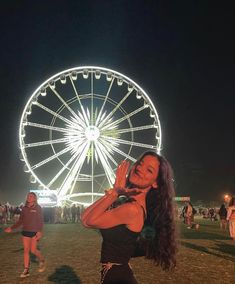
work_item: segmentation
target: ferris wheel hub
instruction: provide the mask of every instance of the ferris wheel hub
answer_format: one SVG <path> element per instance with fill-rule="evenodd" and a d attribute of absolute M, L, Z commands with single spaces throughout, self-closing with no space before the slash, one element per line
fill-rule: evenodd
<path fill-rule="evenodd" d="M 85 134 L 86 138 L 90 141 L 95 141 L 99 138 L 100 134 L 100 132 L 98 128 L 99 127 L 94 126 L 90 125 L 92 126 L 88 126 L 85 130 Z"/>

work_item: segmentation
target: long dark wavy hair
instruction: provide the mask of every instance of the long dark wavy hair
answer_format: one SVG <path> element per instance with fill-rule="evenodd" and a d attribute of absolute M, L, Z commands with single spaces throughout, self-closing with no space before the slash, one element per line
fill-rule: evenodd
<path fill-rule="evenodd" d="M 152 151 L 147 151 L 139 158 L 135 164 L 138 164 L 144 157 L 149 155 L 157 158 L 160 163 L 158 176 L 157 177 L 157 188 L 151 188 L 147 194 L 146 199 L 146 206 L 147 214 L 142 232 L 141 233 L 139 242 L 140 242 L 146 258 L 153 260 L 156 265 L 160 265 L 163 270 L 173 269 L 176 265 L 176 255 L 177 249 L 175 215 L 175 210 L 173 200 L 175 195 L 173 181 L 173 171 L 168 161 L 162 156 Z"/>
<path fill-rule="evenodd" d="M 230 199 L 229 203 L 229 206 L 234 206 L 235 204 L 235 196 L 234 196 Z"/>

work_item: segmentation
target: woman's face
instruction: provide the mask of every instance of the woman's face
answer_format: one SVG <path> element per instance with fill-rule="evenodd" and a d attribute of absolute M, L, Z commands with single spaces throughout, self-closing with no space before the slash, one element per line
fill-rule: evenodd
<path fill-rule="evenodd" d="M 32 204 L 33 203 L 36 201 L 36 198 L 34 194 L 30 193 L 27 195 L 27 202 Z"/>
<path fill-rule="evenodd" d="M 151 155 L 147 155 L 140 160 L 140 162 L 133 166 L 131 170 L 129 175 L 129 179 L 130 183 L 139 188 L 145 189 L 146 188 L 151 187 L 155 187 L 156 189 L 157 185 L 156 180 L 158 175 L 160 163 L 157 158 Z"/>

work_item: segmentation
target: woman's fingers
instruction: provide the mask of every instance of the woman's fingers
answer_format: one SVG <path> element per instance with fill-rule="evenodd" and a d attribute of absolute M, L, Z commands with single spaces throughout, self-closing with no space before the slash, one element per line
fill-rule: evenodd
<path fill-rule="evenodd" d="M 122 161 L 119 165 L 117 169 L 115 182 L 114 187 L 117 188 L 121 188 L 125 187 L 126 183 L 126 178 L 130 163 L 128 162 L 124 160 L 125 161 Z"/>

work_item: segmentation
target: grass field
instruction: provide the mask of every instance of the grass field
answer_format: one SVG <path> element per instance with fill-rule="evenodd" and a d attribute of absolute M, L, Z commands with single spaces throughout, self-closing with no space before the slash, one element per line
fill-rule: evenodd
<path fill-rule="evenodd" d="M 97 231 L 85 229 L 79 224 L 46 224 L 44 231 L 44 236 L 40 243 L 40 248 L 46 257 L 47 263 L 46 271 L 41 274 L 37 272 L 37 264 L 32 257 L 30 276 L 26 279 L 21 280 L 19 276 L 23 268 L 23 250 L 21 242 L 21 236 L 19 233 L 7 234 L 1 231 L 0 236 L 0 284 L 11 283 L 71 283 L 94 284 L 99 283 L 99 272 L 100 268 L 99 261 L 101 238 Z M 228 231 L 225 232 L 220 230 L 218 222 L 213 222 L 206 220 L 198 219 L 200 226 L 199 230 L 188 230 L 183 224 L 179 223 L 179 249 L 177 261 L 177 267 L 174 272 L 164 272 L 159 267 L 155 267 L 152 263 L 142 257 L 134 259 L 130 261 L 139 284 L 174 283 L 235 283 L 235 243 L 229 237 Z"/>

